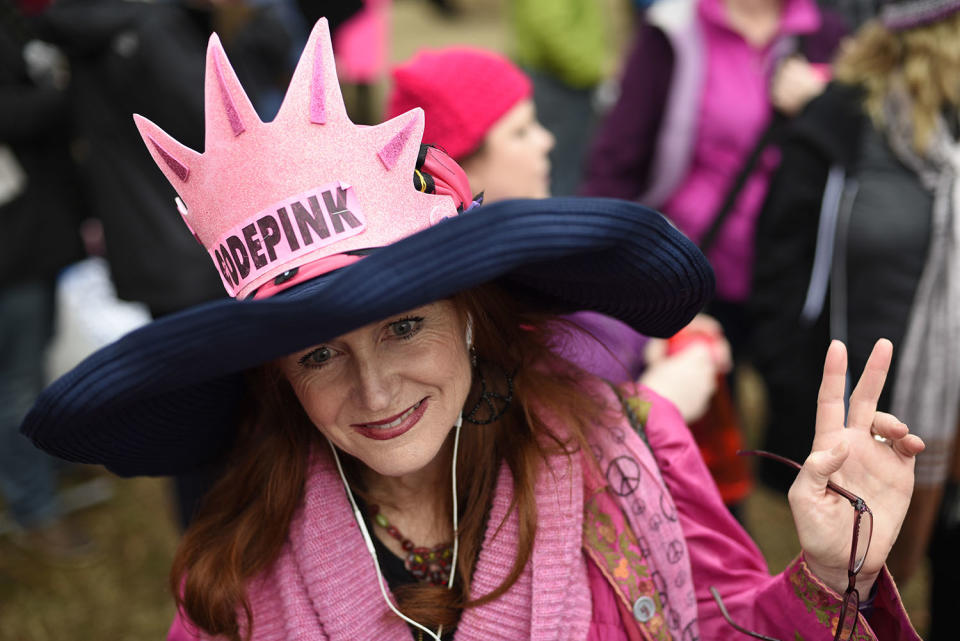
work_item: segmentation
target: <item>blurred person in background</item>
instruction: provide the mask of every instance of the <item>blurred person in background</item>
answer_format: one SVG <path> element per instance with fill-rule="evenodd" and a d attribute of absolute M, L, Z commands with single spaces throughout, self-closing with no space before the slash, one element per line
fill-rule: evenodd
<path fill-rule="evenodd" d="M 514 59 L 532 79 L 534 103 L 540 123 L 554 136 L 555 144 L 550 154 L 550 191 L 555 197 L 575 194 L 583 172 L 584 157 L 597 120 L 595 99 L 598 90 L 612 73 L 616 56 L 607 6 L 600 0 L 510 0 L 507 4 L 508 24 L 511 30 Z"/>
<path fill-rule="evenodd" d="M 359 124 L 374 124 L 377 120 L 373 91 L 376 84 L 385 76 L 390 46 L 390 26 L 392 0 L 364 0 L 363 7 L 332 32 L 334 50 L 337 57 L 338 71 L 351 120 Z"/>
<path fill-rule="evenodd" d="M 185 2 L 130 2 L 122 0 L 63 0 L 52 5 L 43 15 L 50 38 L 63 49 L 71 61 L 75 83 L 71 106 L 83 146 L 80 164 L 93 211 L 102 222 L 106 257 L 120 299 L 145 303 L 154 319 L 191 305 L 224 296 L 217 278 L 208 272 L 206 253 L 180 221 L 172 190 L 142 154 L 142 143 L 130 115 L 134 111 L 165 119 L 190 144 L 202 145 L 202 93 L 196 89 L 202 81 L 205 38 L 211 27 L 210 10 Z M 214 472 L 201 470 L 176 479 L 177 519 L 183 526 Z M 177 68 L 177 74 L 163 74 L 162 69 Z"/>
<path fill-rule="evenodd" d="M 393 117 L 418 106 L 425 111 L 424 143 L 438 146 L 464 168 L 472 188 L 483 192 L 484 203 L 516 198 L 545 198 L 551 195 L 549 154 L 556 144 L 556 138 L 540 124 L 533 98 L 533 88 L 529 77 L 499 53 L 471 47 L 451 47 L 444 49 L 419 51 L 413 58 L 394 67 L 386 103 L 386 117 Z"/>
<path fill-rule="evenodd" d="M 69 106 L 81 144 L 80 164 L 92 211 L 102 223 L 106 257 L 119 299 L 145 303 L 154 319 L 224 295 L 219 279 L 208 270 L 208 254 L 181 221 L 175 192 L 142 153 L 142 142 L 130 114 L 139 113 L 163 121 L 185 143 L 201 149 L 203 142 L 203 104 L 202 83 L 207 35 L 213 30 L 216 2 L 185 0 L 166 2 L 139 2 L 123 0 L 59 0 L 42 14 L 44 35 L 62 49 L 70 60 L 74 82 Z M 239 28 L 234 33 L 251 54 L 237 57 L 257 103 L 271 82 L 265 60 L 285 66 L 287 42 L 275 34 L 284 33 L 281 25 L 267 13 L 237 25 L 272 35 L 272 45 L 256 37 L 244 38 Z M 208 470 L 197 470 L 175 480 L 179 522 L 185 527 L 199 499 L 217 473 L 215 464 Z M 275 69 L 272 77 L 285 80 L 281 69 Z M 262 54 L 271 45 L 277 50 L 270 57 Z"/>
<path fill-rule="evenodd" d="M 473 190 L 482 192 L 486 204 L 512 198 L 544 198 L 550 196 L 550 152 L 556 140 L 539 122 L 530 80 L 522 70 L 497 53 L 473 48 L 455 47 L 437 50 L 425 50 L 395 67 L 385 115 L 392 118 L 418 106 L 425 110 L 424 142 L 442 148 L 463 167 Z M 717 321 L 702 314 L 680 335 L 669 341 L 642 336 L 617 319 L 586 310 L 566 317 L 591 335 L 577 334 L 557 346 L 561 353 L 595 375 L 616 382 L 639 381 L 674 402 L 687 422 L 696 422 L 706 414 L 717 389 L 717 375 L 726 373 L 730 366 L 729 346 Z M 703 452 L 728 504 L 736 504 L 749 492 L 750 484 L 745 462 L 738 457 L 723 469 L 709 463 L 722 459 L 709 447 Z M 733 451 L 740 446 L 739 440 L 734 440 Z M 597 340 L 606 348 L 598 350 Z"/>
<path fill-rule="evenodd" d="M 65 58 L 55 47 L 38 39 L 30 21 L 11 0 L 0 0 L 0 220 L 3 228 L 4 248 L 0 255 L 0 491 L 18 529 L 17 541 L 54 557 L 74 556 L 90 550 L 93 544 L 84 533 L 64 521 L 64 507 L 58 495 L 58 474 L 54 459 L 34 447 L 17 429 L 45 383 L 44 354 L 53 331 L 55 279 L 61 269 L 84 255 L 79 230 L 85 212 L 76 170 L 69 148 L 72 137 L 68 87 L 71 75 Z"/>
<path fill-rule="evenodd" d="M 238 71 L 251 88 L 256 108 L 268 119 L 277 107 L 269 96 L 271 87 L 287 83 L 291 68 L 287 56 L 292 37 L 280 12 L 284 2 L 267 0 L 246 3 L 209 0 L 179 0 L 168 2 L 137 2 L 126 0 L 59 0 L 42 15 L 44 35 L 64 50 L 73 68 L 75 89 L 71 105 L 83 144 L 82 166 L 94 209 L 103 222 L 107 255 L 121 299 L 144 302 L 156 318 L 196 303 L 223 296 L 220 284 L 202 268 L 208 256 L 189 231 L 182 228 L 174 199 L 176 194 L 163 180 L 157 180 L 148 161 L 144 162 L 139 151 L 140 140 L 129 114 L 136 112 L 169 118 L 172 128 L 192 144 L 202 144 L 202 92 L 196 89 L 202 76 L 207 35 L 219 24 L 230 34 L 226 41 L 237 49 Z M 163 76 L 159 69 L 178 68 L 182 73 Z"/>
<path fill-rule="evenodd" d="M 155 318 L 187 306 L 223 296 L 219 282 L 204 270 L 208 257 L 188 229 L 184 229 L 174 201 L 176 194 L 162 178 L 157 180 L 150 162 L 141 158 L 140 140 L 130 114 L 137 111 L 169 118 L 171 128 L 191 144 L 202 145 L 202 92 L 196 90 L 202 78 L 206 34 L 211 30 L 211 13 L 188 2 L 130 2 L 123 0 L 62 0 L 52 5 L 43 15 L 48 35 L 70 57 L 75 86 L 71 104 L 83 144 L 82 168 L 94 210 L 103 223 L 106 255 L 120 298 L 146 303 Z M 177 68 L 178 74 L 161 74 L 160 69 Z"/>
<path fill-rule="evenodd" d="M 592 145 L 581 190 L 582 194 L 638 200 L 661 211 L 704 250 L 717 274 L 717 296 L 708 308 L 721 323 L 737 357 L 745 347 L 746 325 L 742 306 L 748 295 L 753 258 L 753 227 L 777 156 L 766 149 L 775 112 L 792 115 L 823 88 L 825 80 L 813 63 L 827 63 L 845 30 L 837 18 L 822 13 L 812 0 L 659 0 L 645 12 L 623 72 L 619 99 L 603 122 Z M 720 216 L 725 200 L 733 200 L 732 206 Z"/>
<path fill-rule="evenodd" d="M 863 25 L 836 62 L 834 83 L 793 122 L 783 145 L 783 159 L 758 224 L 755 293 L 751 306 L 756 319 L 757 365 L 768 384 L 771 418 L 765 446 L 787 454 L 800 452 L 810 433 L 804 426 L 814 412 L 801 399 L 812 390 L 805 377 L 818 369 L 812 354 L 836 338 L 848 343 L 852 375 L 862 370 L 873 340 L 884 336 L 899 347 L 891 367 L 892 386 L 880 397 L 880 407 L 897 413 L 929 446 L 917 462 L 915 496 L 889 564 L 897 580 L 906 581 L 917 569 L 932 538 L 933 582 L 931 639 L 955 638 L 950 614 L 960 587 L 960 506 L 957 501 L 957 428 L 960 403 L 960 154 L 960 1 L 919 2 L 914 0 L 886 3 L 878 19 Z M 785 492 L 790 480 L 773 466 L 763 465 L 764 480 Z"/>

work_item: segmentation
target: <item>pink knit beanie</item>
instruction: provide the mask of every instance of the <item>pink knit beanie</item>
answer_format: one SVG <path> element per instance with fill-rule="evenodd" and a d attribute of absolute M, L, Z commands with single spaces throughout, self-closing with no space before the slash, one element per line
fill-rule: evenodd
<path fill-rule="evenodd" d="M 521 70 L 503 56 L 481 49 L 458 47 L 431 51 L 427 50 L 419 52 L 410 60 L 392 69 L 393 85 L 387 100 L 387 119 L 417 107 L 425 110 L 425 127 L 422 142 L 440 146 L 456 161 L 477 149 L 491 127 L 514 105 L 532 95 L 531 81 Z"/>

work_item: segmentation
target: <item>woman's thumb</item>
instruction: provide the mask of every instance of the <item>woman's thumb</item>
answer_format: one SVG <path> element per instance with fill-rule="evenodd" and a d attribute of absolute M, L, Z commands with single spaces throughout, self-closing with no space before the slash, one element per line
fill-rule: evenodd
<path fill-rule="evenodd" d="M 801 476 L 807 476 L 807 482 L 819 489 L 825 488 L 830 476 L 839 470 L 849 454 L 848 442 L 844 439 L 839 441 L 832 449 L 813 452 L 809 455 L 805 462 L 801 471 Z"/>

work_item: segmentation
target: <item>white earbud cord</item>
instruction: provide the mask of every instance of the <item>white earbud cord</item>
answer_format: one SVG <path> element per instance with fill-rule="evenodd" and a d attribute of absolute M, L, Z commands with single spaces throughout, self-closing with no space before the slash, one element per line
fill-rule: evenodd
<path fill-rule="evenodd" d="M 441 641 L 443 627 L 439 625 L 437 633 L 408 617 L 398 610 L 388 596 L 378 558 L 372 539 L 344 473 L 336 448 L 331 441 L 327 439 L 354 515 L 366 545 L 367 549 L 373 560 L 382 597 L 390 609 L 401 619 L 425 633 L 435 641 Z M 452 470 L 453 504 L 453 519 L 454 537 L 450 576 L 448 580 L 448 589 L 452 588 L 455 576 L 458 553 L 458 515 L 456 465 L 460 430 L 462 423 L 462 413 L 458 418 L 455 427 L 455 431 Z"/>

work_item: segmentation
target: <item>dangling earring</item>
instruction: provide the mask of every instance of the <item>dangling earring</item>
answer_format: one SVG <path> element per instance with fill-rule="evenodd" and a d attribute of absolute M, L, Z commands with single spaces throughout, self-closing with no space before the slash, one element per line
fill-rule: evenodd
<path fill-rule="evenodd" d="M 476 380 L 479 386 L 479 396 L 473 407 L 464 413 L 463 418 L 466 421 L 476 425 L 488 425 L 498 420 L 505 414 L 513 400 L 514 384 L 513 379 L 514 373 L 508 372 L 502 367 L 494 363 L 482 361 L 477 358 L 476 350 L 470 347 L 471 363 L 476 373 Z M 494 368 L 502 375 L 505 389 L 497 390 L 488 385 L 484 372 L 487 366 Z"/>

